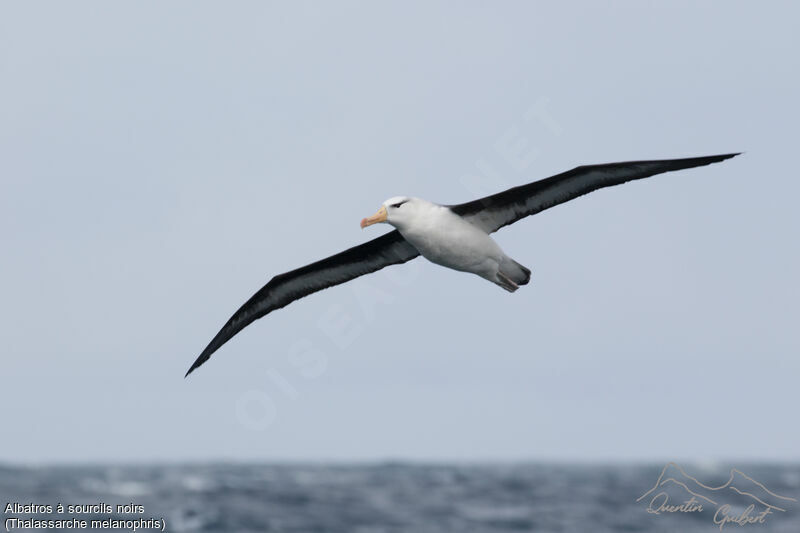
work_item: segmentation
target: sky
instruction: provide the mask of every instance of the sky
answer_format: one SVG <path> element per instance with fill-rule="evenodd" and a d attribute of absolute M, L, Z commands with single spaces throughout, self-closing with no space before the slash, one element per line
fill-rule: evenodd
<path fill-rule="evenodd" d="M 237 2 L 97 2 L 3 3 L 0 12 L 0 314 L 3 426 L 0 462 L 434 460 L 653 461 L 800 460 L 799 251 L 796 162 L 800 83 L 797 3 L 693 2 Z M 512 295 L 474 275 L 456 273 L 418 259 L 310 296 L 249 326 L 185 381 L 184 372 L 231 314 L 271 277 L 379 236 L 390 228 L 358 225 L 390 196 L 411 195 L 446 204 L 463 202 L 586 164 L 741 152 L 736 159 L 599 191 L 516 223 L 494 235 L 507 254 L 533 271 L 532 282 Z"/>

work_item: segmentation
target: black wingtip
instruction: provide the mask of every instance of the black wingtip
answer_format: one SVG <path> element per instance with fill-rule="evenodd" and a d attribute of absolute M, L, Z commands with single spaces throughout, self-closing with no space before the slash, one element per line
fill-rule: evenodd
<path fill-rule="evenodd" d="M 744 152 L 737 152 L 735 153 L 721 154 L 717 155 L 696 157 L 690 158 L 685 159 L 685 161 L 689 161 L 693 160 L 701 163 L 701 165 L 719 162 L 735 157 L 742 154 Z"/>
<path fill-rule="evenodd" d="M 670 170 L 678 170 L 699 167 L 724 161 L 740 155 L 743 152 L 735 152 L 737 153 L 720 154 L 716 155 L 693 157 L 669 160 L 663 160 L 663 163 L 671 166 L 672 168 L 660 171 L 663 172 Z M 661 161 L 653 161 L 657 163 Z"/>
<path fill-rule="evenodd" d="M 185 380 L 194 370 L 198 368 L 207 361 L 210 357 L 209 348 L 206 348 L 191 366 L 184 376 Z"/>
<path fill-rule="evenodd" d="M 183 379 L 186 379 L 192 372 L 203 364 L 209 357 L 204 351 L 197 359 L 192 365 L 186 373 Z"/>
<path fill-rule="evenodd" d="M 737 153 L 721 154 L 723 155 L 716 156 L 716 158 L 713 162 L 715 163 L 724 161 L 735 157 L 740 155 L 745 152 L 735 152 Z"/>
<path fill-rule="evenodd" d="M 226 342 L 237 332 L 238 332 L 255 319 L 239 323 L 238 327 L 232 327 L 235 319 L 242 309 L 240 309 L 224 326 L 211 341 L 197 358 L 186 373 L 184 378 L 188 377 L 192 372 L 201 366 Z M 249 303 L 248 302 L 242 308 L 246 307 Z"/>

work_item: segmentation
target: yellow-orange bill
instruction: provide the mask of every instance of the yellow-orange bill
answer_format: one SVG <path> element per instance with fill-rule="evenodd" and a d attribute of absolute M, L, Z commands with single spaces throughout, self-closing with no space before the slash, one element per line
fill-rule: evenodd
<path fill-rule="evenodd" d="M 385 207 L 381 207 L 375 214 L 369 217 L 362 219 L 360 225 L 362 229 L 370 225 L 381 222 L 385 222 L 387 219 L 387 212 Z"/>

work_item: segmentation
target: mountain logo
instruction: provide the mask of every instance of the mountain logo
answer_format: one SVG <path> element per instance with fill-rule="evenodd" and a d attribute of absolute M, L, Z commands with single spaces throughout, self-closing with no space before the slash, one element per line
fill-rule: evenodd
<path fill-rule="evenodd" d="M 647 502 L 647 513 L 658 515 L 664 513 L 701 513 L 713 510 L 713 522 L 718 525 L 721 532 L 726 524 L 736 524 L 740 526 L 765 523 L 770 515 L 780 512 L 785 513 L 792 505 L 797 503 L 797 499 L 776 493 L 738 469 L 731 469 L 727 482 L 717 486 L 706 485 L 690 475 L 680 466 L 672 461 L 665 465 L 653 487 L 637 498 L 636 502 Z"/>

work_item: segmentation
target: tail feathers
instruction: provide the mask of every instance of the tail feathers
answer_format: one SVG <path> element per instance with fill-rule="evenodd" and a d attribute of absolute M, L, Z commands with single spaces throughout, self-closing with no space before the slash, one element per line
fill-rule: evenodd
<path fill-rule="evenodd" d="M 525 285 L 529 283 L 531 276 L 531 270 L 520 264 L 514 261 L 514 265 L 518 268 L 521 273 L 520 279 L 515 279 L 515 282 L 519 285 Z"/>
<path fill-rule="evenodd" d="M 531 275 L 531 271 L 524 266 L 509 258 L 506 258 L 498 270 L 495 282 L 500 286 L 510 292 L 514 292 L 521 286 L 529 283 Z"/>
<path fill-rule="evenodd" d="M 507 277 L 511 279 L 516 285 L 525 285 L 530 282 L 531 272 L 529 269 L 510 258 L 506 258 L 500 266 L 499 270 Z"/>

